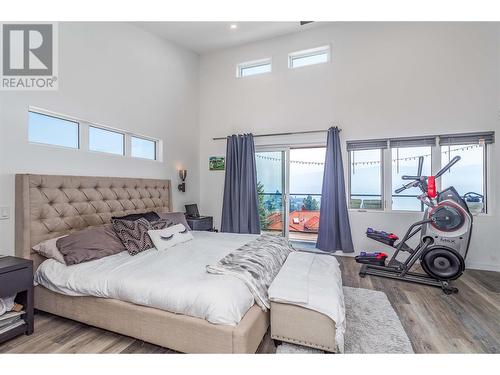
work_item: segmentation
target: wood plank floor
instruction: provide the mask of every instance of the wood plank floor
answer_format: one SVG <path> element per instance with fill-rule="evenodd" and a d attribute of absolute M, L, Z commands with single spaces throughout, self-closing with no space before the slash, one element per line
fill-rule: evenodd
<path fill-rule="evenodd" d="M 352 258 L 338 257 L 342 270 L 344 285 L 384 291 L 398 315 L 411 341 L 416 353 L 500 353 L 500 273 L 483 271 L 469 270 L 454 284 L 460 290 L 459 294 L 448 296 L 443 294 L 440 289 L 369 276 L 363 279 L 358 276 L 359 265 Z M 35 317 L 35 333 L 31 336 L 22 336 L 0 345 L 0 353 L 174 353 L 173 351 L 134 339 L 45 313 L 39 312 Z M 276 348 L 267 334 L 257 351 L 261 353 L 274 353 Z"/>

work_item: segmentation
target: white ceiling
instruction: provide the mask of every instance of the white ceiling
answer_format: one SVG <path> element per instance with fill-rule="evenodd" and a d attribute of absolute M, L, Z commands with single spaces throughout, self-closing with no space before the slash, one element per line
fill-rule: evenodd
<path fill-rule="evenodd" d="M 198 53 L 200 54 L 212 51 L 236 46 L 287 34 L 298 32 L 326 24 L 328 22 L 315 22 L 300 26 L 300 21 L 294 22 L 136 22 L 135 24 L 143 29 Z M 234 29 L 230 28 L 230 24 L 236 24 L 238 28 Z"/>

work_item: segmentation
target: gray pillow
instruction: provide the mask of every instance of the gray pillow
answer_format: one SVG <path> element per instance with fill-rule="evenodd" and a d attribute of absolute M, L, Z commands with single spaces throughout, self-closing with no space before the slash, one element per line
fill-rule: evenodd
<path fill-rule="evenodd" d="M 180 212 L 170 212 L 168 213 L 159 213 L 160 218 L 163 219 L 169 220 L 172 224 L 172 225 L 183 224 L 188 230 L 192 230 L 191 229 L 186 220 L 185 215 L 184 213 Z"/>
<path fill-rule="evenodd" d="M 106 256 L 113 255 L 126 250 L 124 245 L 117 236 L 114 231 L 111 224 L 105 224 L 105 225 L 94 227 L 71 233 L 70 235 L 57 239 L 56 245 L 59 251 L 62 255 L 66 264 L 71 265 L 102 258 Z"/>
<path fill-rule="evenodd" d="M 135 255 L 143 251 L 150 249 L 154 247 L 153 243 L 147 232 L 150 230 L 154 230 L 163 229 L 167 227 L 171 224 L 169 220 L 160 220 L 153 222 L 148 222 L 146 219 L 143 218 L 133 221 L 117 219 L 113 219 L 112 222 L 113 229 L 117 236 L 121 241 L 130 255 Z"/>

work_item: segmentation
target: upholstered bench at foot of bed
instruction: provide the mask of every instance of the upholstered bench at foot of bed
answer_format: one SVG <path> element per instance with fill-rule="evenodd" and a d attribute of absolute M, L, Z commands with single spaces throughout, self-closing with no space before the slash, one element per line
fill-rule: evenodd
<path fill-rule="evenodd" d="M 335 323 L 331 318 L 321 313 L 295 305 L 275 302 L 271 302 L 271 335 L 272 339 L 310 347 L 330 352 L 337 352 Z"/>

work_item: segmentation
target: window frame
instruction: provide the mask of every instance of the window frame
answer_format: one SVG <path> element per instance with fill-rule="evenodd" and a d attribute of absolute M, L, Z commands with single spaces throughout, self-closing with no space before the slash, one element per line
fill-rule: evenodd
<path fill-rule="evenodd" d="M 386 179 L 385 183 L 386 182 L 390 191 L 390 195 L 387 196 L 390 197 L 390 205 L 386 202 L 384 203 L 387 211 L 398 213 L 423 213 L 426 207 L 424 204 L 423 210 L 416 211 L 412 210 L 408 210 L 396 209 L 393 208 L 393 197 L 399 195 L 395 195 L 392 189 L 393 176 L 392 173 L 392 149 L 403 148 L 405 147 L 388 147 L 388 155 L 390 162 L 390 167 L 389 172 L 390 178 Z M 430 163 L 431 165 L 431 174 L 434 175 L 435 173 L 434 163 L 436 158 L 436 152 L 438 151 L 435 149 L 441 147 L 437 145 L 433 146 L 423 145 L 421 146 L 411 146 L 414 147 L 430 147 L 431 155 Z M 437 190 L 440 191 L 440 189 Z"/>
<path fill-rule="evenodd" d="M 288 69 L 295 69 L 312 66 L 319 65 L 331 62 L 331 49 L 330 45 L 326 45 L 317 47 L 293 52 L 288 54 Z M 324 54 L 325 52 L 327 57 L 326 62 L 321 62 L 310 64 L 299 66 L 293 66 L 293 62 L 297 59 L 315 56 Z"/>
<path fill-rule="evenodd" d="M 483 212 L 477 214 L 480 215 L 490 215 L 489 209 L 491 205 L 489 191 L 490 193 L 490 171 L 491 173 L 489 159 L 491 156 L 490 152 L 491 148 L 488 144 L 484 144 L 479 146 L 482 147 L 483 161 L 483 193 L 484 197 L 483 199 L 484 205 Z M 439 155 L 439 165 L 442 166 L 442 152 L 441 147 L 448 147 L 445 145 L 439 145 L 438 143 L 437 147 Z M 439 185 L 437 185 L 440 191 L 442 190 L 441 179 L 439 179 Z"/>
<path fill-rule="evenodd" d="M 28 108 L 27 131 L 27 138 L 30 145 L 42 146 L 67 150 L 82 150 L 82 129 L 83 127 L 81 121 L 57 114 L 46 111 L 41 109 L 36 109 L 31 107 Z M 29 114 L 30 112 L 36 114 L 61 120 L 69 122 L 76 123 L 77 127 L 77 147 L 72 147 L 43 142 L 30 141 L 30 131 Z"/>
<path fill-rule="evenodd" d="M 114 127 L 108 126 L 66 115 L 29 105 L 28 109 L 26 138 L 30 145 L 54 148 L 55 149 L 70 150 L 95 154 L 105 155 L 111 157 L 134 159 L 156 162 L 163 162 L 162 154 L 163 146 L 163 141 L 162 139 L 128 131 Z M 39 114 L 67 121 L 73 122 L 78 124 L 78 148 L 69 147 L 37 142 L 31 142 L 29 139 L 29 112 L 33 112 Z M 89 137 L 90 127 L 121 134 L 123 135 L 123 155 L 119 154 L 95 150 L 90 150 Z M 155 159 L 137 157 L 131 155 L 131 142 L 132 137 L 151 141 L 155 143 Z"/>
<path fill-rule="evenodd" d="M 357 150 L 351 150 L 347 151 L 347 171 L 348 175 L 347 184 L 347 188 L 348 210 L 356 212 L 378 212 L 402 214 L 422 214 L 422 211 L 399 210 L 393 210 L 392 197 L 393 193 L 392 188 L 392 151 L 394 147 L 389 146 L 385 149 L 379 149 L 381 153 L 381 175 L 382 209 L 351 208 L 350 204 L 351 194 L 351 166 L 352 156 L 351 151 L 359 151 Z M 478 213 L 477 216 L 491 216 L 490 209 L 494 204 L 495 196 L 490 194 L 491 190 L 491 172 L 492 174 L 490 159 L 492 157 L 490 144 L 480 144 L 483 149 L 483 172 L 484 212 Z M 441 146 L 439 143 L 439 136 L 435 136 L 437 141 L 435 145 L 431 146 L 431 173 L 434 175 L 441 167 Z M 438 191 L 442 191 L 441 179 L 437 179 L 436 183 Z M 347 141 L 347 143 L 354 142 L 360 141 Z M 366 143 L 371 139 L 365 139 Z M 374 150 L 379 148 L 370 148 Z M 387 201 L 390 197 L 390 202 Z"/>
<path fill-rule="evenodd" d="M 364 150 L 352 150 L 348 151 L 348 197 L 348 210 L 359 212 L 384 212 L 386 208 L 386 201 L 385 197 L 386 193 L 384 189 L 385 171 L 385 160 L 384 156 L 385 152 L 385 149 L 378 149 L 380 153 L 380 174 L 381 208 L 379 209 L 351 208 L 351 200 L 352 192 L 351 185 L 352 183 L 351 170 L 352 152 L 361 151 Z M 378 150 L 376 148 L 368 150 Z"/>
<path fill-rule="evenodd" d="M 130 157 L 132 158 L 146 160 L 157 161 L 158 159 L 158 150 L 159 144 L 158 146 L 158 141 L 152 138 L 144 136 L 140 136 L 136 134 L 130 134 L 129 139 L 130 137 Z M 136 156 L 132 155 L 132 138 L 149 141 L 154 143 L 154 157 L 153 159 Z"/>
<path fill-rule="evenodd" d="M 100 126 L 93 124 L 89 123 L 87 127 L 87 150 L 90 152 L 97 153 L 101 153 L 105 154 L 125 157 L 126 155 L 126 144 L 127 146 L 126 137 L 126 133 L 123 132 L 112 128 Z M 94 150 L 90 148 L 90 129 L 92 128 L 112 133 L 120 134 L 123 138 L 122 146 L 122 150 L 123 150 L 121 154 L 105 151 L 98 150 Z"/>
<path fill-rule="evenodd" d="M 270 56 L 269 58 L 265 58 L 246 62 L 238 63 L 236 67 L 236 77 L 239 78 L 246 78 L 254 76 L 258 76 L 272 73 L 272 59 Z M 267 72 L 263 72 L 246 76 L 242 74 L 243 70 L 255 67 L 265 66 L 269 64 L 270 70 Z"/>

